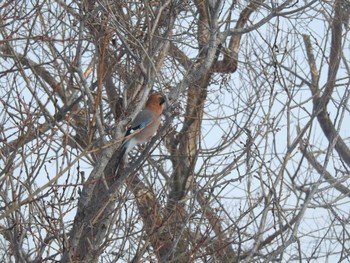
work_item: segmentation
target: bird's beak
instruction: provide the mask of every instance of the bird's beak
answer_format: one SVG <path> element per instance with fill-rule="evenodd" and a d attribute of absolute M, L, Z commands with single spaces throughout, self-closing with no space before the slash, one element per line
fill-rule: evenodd
<path fill-rule="evenodd" d="M 164 96 L 161 96 L 159 99 L 159 101 L 160 105 L 164 104 L 166 100 L 165 100 Z"/>

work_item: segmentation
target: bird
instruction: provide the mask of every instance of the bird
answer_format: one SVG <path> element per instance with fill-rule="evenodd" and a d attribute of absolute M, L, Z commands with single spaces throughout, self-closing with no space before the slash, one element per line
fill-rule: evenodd
<path fill-rule="evenodd" d="M 137 114 L 135 118 L 132 122 L 130 127 L 127 131 L 125 135 L 125 139 L 121 147 L 120 154 L 116 164 L 116 172 L 117 172 L 120 162 L 123 158 L 126 155 L 137 145 L 141 144 L 149 140 L 157 131 L 160 125 L 162 112 L 163 114 L 165 99 L 163 93 L 152 93 L 149 97 L 143 110 Z"/>

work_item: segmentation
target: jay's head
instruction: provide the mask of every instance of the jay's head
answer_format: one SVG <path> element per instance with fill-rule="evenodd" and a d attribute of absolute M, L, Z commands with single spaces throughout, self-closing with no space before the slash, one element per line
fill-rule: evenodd
<path fill-rule="evenodd" d="M 165 101 L 164 95 L 160 93 L 155 93 L 151 94 L 146 103 L 146 108 L 149 109 L 153 111 L 161 114 L 163 111 L 163 109 Z"/>

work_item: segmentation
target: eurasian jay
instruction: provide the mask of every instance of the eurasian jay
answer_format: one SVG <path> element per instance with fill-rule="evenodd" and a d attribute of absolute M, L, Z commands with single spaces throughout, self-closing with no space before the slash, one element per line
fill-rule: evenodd
<path fill-rule="evenodd" d="M 117 164 L 117 169 L 120 161 L 123 157 L 126 154 L 136 146 L 136 145 L 141 144 L 147 141 L 155 134 L 159 127 L 161 119 L 161 115 L 163 111 L 165 101 L 164 96 L 160 93 L 154 93 L 150 95 L 147 101 L 144 109 L 139 113 L 137 115 L 133 121 L 130 128 L 129 128 L 124 136 L 128 138 L 122 143 L 121 152 Z M 135 132 L 131 133 L 132 129 Z"/>

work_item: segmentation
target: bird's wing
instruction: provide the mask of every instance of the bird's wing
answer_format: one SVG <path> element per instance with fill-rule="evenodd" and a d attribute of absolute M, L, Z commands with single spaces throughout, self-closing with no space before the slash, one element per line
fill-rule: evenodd
<path fill-rule="evenodd" d="M 132 130 L 138 130 L 143 128 L 147 126 L 154 118 L 155 113 L 146 109 L 144 110 L 142 110 L 136 117 L 132 123 L 131 128 L 127 131 L 125 136 L 126 136 L 130 135 Z"/>

